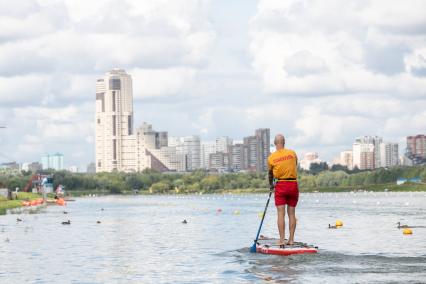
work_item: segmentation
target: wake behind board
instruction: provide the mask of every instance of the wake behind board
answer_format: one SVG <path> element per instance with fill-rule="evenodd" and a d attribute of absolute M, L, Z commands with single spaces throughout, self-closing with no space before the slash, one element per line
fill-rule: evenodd
<path fill-rule="evenodd" d="M 256 252 L 259 253 L 266 254 L 281 255 L 286 256 L 296 254 L 310 254 L 318 252 L 318 248 L 305 243 L 297 242 L 293 245 L 282 248 L 277 244 L 278 239 L 269 238 L 263 237 L 258 240 L 256 244 Z"/>

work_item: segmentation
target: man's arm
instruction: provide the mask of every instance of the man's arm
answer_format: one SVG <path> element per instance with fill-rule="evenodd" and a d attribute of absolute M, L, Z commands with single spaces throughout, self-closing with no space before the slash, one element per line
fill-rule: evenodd
<path fill-rule="evenodd" d="M 271 191 L 274 187 L 273 180 L 274 177 L 273 176 L 273 171 L 270 169 L 268 172 L 269 183 Z"/>

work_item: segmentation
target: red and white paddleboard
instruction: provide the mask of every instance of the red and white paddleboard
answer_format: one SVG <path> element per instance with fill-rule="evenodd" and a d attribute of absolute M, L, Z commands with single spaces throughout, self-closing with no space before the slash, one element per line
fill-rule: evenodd
<path fill-rule="evenodd" d="M 261 238 L 263 239 L 259 239 L 256 245 L 256 251 L 257 253 L 277 255 L 281 255 L 286 256 L 296 254 L 310 254 L 318 252 L 318 248 L 313 246 L 298 242 L 291 246 L 285 246 L 282 248 L 276 244 L 278 239 L 265 238 Z"/>

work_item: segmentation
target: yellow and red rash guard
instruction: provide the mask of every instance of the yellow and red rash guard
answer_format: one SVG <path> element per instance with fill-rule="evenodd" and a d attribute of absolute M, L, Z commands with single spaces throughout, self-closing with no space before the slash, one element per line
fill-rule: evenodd
<path fill-rule="evenodd" d="M 297 179 L 297 157 L 296 153 L 292 150 L 284 148 L 276 151 L 268 157 L 268 166 L 269 170 L 272 170 L 274 178 L 279 180 L 288 179 Z"/>

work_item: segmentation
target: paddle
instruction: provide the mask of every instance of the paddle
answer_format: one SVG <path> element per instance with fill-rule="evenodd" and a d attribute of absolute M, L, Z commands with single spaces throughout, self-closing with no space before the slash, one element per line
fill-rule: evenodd
<path fill-rule="evenodd" d="M 250 252 L 255 253 L 256 251 L 256 244 L 258 240 L 263 223 L 266 213 L 270 200 L 273 190 L 271 189 L 269 193 L 269 195 L 264 211 L 260 225 L 257 233 L 256 238 L 254 241 L 254 243 L 250 249 Z"/>

